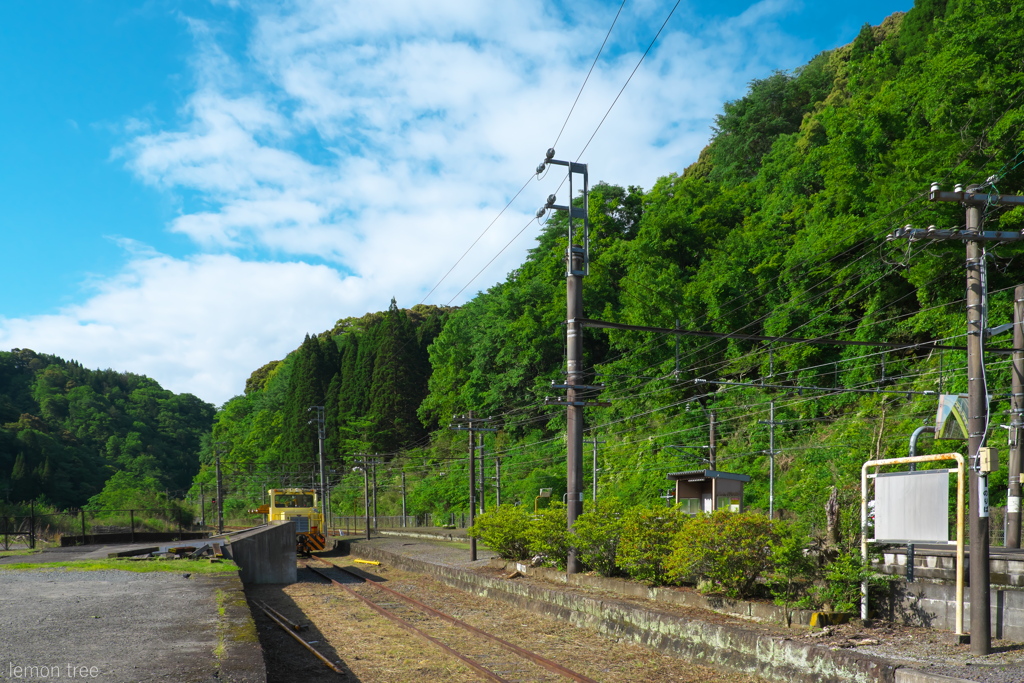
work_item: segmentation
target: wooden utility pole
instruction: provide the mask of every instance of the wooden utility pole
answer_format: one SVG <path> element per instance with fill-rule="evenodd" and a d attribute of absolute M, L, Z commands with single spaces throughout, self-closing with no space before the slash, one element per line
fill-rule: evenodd
<path fill-rule="evenodd" d="M 988 655 L 991 651 L 991 626 L 988 479 L 988 471 L 983 471 L 980 450 L 984 444 L 989 423 L 988 398 L 984 366 L 984 341 L 993 333 L 987 326 L 987 292 L 986 265 L 983 244 L 987 242 L 1020 242 L 1024 237 L 1020 232 L 1000 231 L 982 231 L 981 226 L 981 207 L 1001 205 L 1024 205 L 1024 197 L 982 193 L 983 186 L 971 185 L 965 190 L 958 184 L 952 192 L 939 190 L 939 183 L 932 183 L 929 194 L 929 201 L 961 203 L 966 209 L 965 229 L 916 229 L 908 227 L 895 231 L 890 239 L 905 238 L 909 239 L 960 240 L 966 242 L 966 292 L 968 391 L 968 445 L 970 505 L 970 649 L 972 654 Z"/>
<path fill-rule="evenodd" d="M 1020 548 L 1021 514 L 1021 489 L 1022 431 L 1024 427 L 1024 349 L 1024 291 L 1024 285 L 1018 285 L 1014 291 L 1013 346 L 1011 379 L 1011 438 L 1008 461 L 1008 491 L 1006 521 L 1005 548 Z"/>

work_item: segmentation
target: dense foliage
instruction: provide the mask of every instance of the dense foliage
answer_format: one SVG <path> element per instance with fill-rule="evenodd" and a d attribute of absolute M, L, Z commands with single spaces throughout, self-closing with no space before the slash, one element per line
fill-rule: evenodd
<path fill-rule="evenodd" d="M 1024 192 L 1024 136 L 1021 7 L 1005 0 L 921 0 L 911 11 L 862 28 L 849 45 L 819 55 L 793 73 L 777 72 L 752 81 L 746 96 L 724 105 L 709 145 L 691 167 L 659 179 L 650 190 L 597 183 L 589 196 L 593 260 L 584 284 L 584 316 L 624 324 L 722 333 L 905 343 L 904 349 L 587 329 L 584 364 L 613 407 L 587 409 L 587 438 L 600 440 L 598 496 L 627 505 L 660 506 L 668 472 L 704 467 L 710 411 L 717 413 L 718 467 L 753 476 L 745 494 L 748 508 L 768 509 L 769 403 L 775 403 L 775 509 L 797 517 L 801 528 L 823 531 L 824 501 L 834 485 L 844 505 L 857 499 L 859 465 L 870 456 L 902 454 L 912 429 L 933 419 L 936 398 L 919 392 L 965 390 L 964 352 L 933 349 L 927 342 L 964 345 L 963 244 L 886 242 L 886 235 L 901 225 L 956 227 L 964 222 L 960 206 L 927 202 L 928 184 L 990 183 L 1000 192 Z M 379 452 L 377 505 L 382 515 L 398 513 L 404 491 L 410 514 L 464 512 L 468 505 L 465 433 L 446 429 L 452 414 L 493 415 L 498 431 L 485 438 L 486 504 L 497 503 L 495 457 L 501 456 L 501 501 L 531 507 L 543 487 L 557 500 L 565 493 L 564 411 L 543 405 L 552 381 L 564 382 L 564 349 L 566 217 L 550 217 L 522 266 L 457 309 L 396 309 L 343 321 L 334 330 L 307 339 L 293 354 L 254 373 L 245 395 L 229 402 L 218 416 L 213 437 L 250 469 L 234 473 L 233 488 L 251 499 L 257 488 L 289 475 L 310 477 L 315 447 L 307 406 L 327 405 L 328 454 L 335 471 L 334 508 L 343 515 L 362 512 L 362 474 L 350 472 L 357 453 Z M 1011 259 L 1016 246 L 989 248 L 990 324 L 1009 321 L 1012 286 L 1024 280 L 1024 262 Z M 989 356 L 988 377 L 994 415 L 1007 407 L 1009 369 L 1002 357 Z M 1024 228 L 1024 211 L 989 207 L 987 228 Z M 1005 500 L 1005 469 L 991 478 L 993 505 Z M 957 449 L 924 440 L 922 451 Z"/>
<path fill-rule="evenodd" d="M 0 486 L 5 500 L 13 502 L 39 500 L 59 508 L 80 507 L 88 502 L 101 507 L 151 507 L 156 498 L 182 497 L 197 472 L 201 439 L 209 433 L 215 408 L 189 394 L 175 395 L 147 377 L 110 370 L 87 370 L 78 363 L 24 349 L 17 349 L 0 353 Z"/>
<path fill-rule="evenodd" d="M 651 582 L 667 580 L 661 558 L 680 522 L 663 505 L 668 473 L 705 466 L 710 412 L 717 414 L 718 467 L 752 476 L 744 498 L 749 510 L 769 509 L 769 465 L 774 461 L 774 508 L 793 518 L 798 532 L 824 533 L 824 502 L 835 486 L 843 509 L 858 498 L 860 464 L 870 457 L 904 454 L 913 429 L 934 419 L 935 392 L 956 393 L 966 388 L 965 353 L 931 344 L 965 345 L 963 245 L 957 242 L 887 242 L 886 235 L 902 225 L 956 227 L 964 224 L 961 206 L 927 202 L 928 184 L 981 183 L 1005 193 L 1024 193 L 1024 39 L 1024 7 L 1007 0 L 920 0 L 911 11 L 862 28 L 849 45 L 819 55 L 797 71 L 765 74 L 717 117 L 711 142 L 692 166 L 659 179 L 648 190 L 597 183 L 589 194 L 592 263 L 584 284 L 584 316 L 627 325 L 733 335 L 718 337 L 618 329 L 587 329 L 584 336 L 585 368 L 611 407 L 586 409 L 586 438 L 598 449 L 596 471 L 584 460 L 588 506 L 595 473 L 599 500 L 632 508 L 607 529 L 597 527 L 586 552 L 610 571 L 639 571 Z M 483 444 L 486 506 L 497 505 L 500 457 L 500 502 L 531 509 L 540 503 L 539 489 L 551 489 L 552 502 L 565 494 L 565 410 L 543 404 L 564 378 L 566 217 L 556 213 L 545 223 L 525 261 L 502 281 L 455 309 L 415 306 L 341 320 L 332 330 L 309 335 L 294 352 L 253 372 L 243 394 L 224 404 L 201 451 L 202 468 L 191 491 L 212 484 L 214 455 L 220 450 L 231 509 L 243 515 L 268 486 L 314 482 L 317 446 L 311 406 L 323 406 L 334 512 L 361 515 L 364 455 L 379 453 L 375 474 L 379 514 L 420 513 L 463 513 L 468 509 L 467 434 L 447 428 L 452 415 L 492 416 Z M 92 463 L 58 433 L 33 426 L 77 405 L 66 388 L 51 397 L 42 389 L 26 398 L 0 399 L 6 432 L 33 444 L 19 466 L 14 455 L 4 471 L 39 480 L 24 495 L 41 493 L 49 448 L 65 449 L 67 478 L 94 492 L 104 479 L 89 474 Z M 1010 321 L 1013 286 L 1024 281 L 1024 264 L 1012 243 L 987 249 L 990 325 Z M 1009 370 L 1004 356 L 988 355 L 987 376 L 993 417 L 1008 408 Z M 1024 229 L 1024 211 L 991 206 L 983 214 L 987 229 Z M 146 453 L 120 431 L 103 457 L 125 464 Z M 776 570 L 769 579 L 782 596 L 796 594 L 798 579 Z M 1006 466 L 990 478 L 993 506 L 1005 502 Z M 750 336 L 862 342 L 864 346 L 757 340 Z M 773 552 L 797 557 L 800 542 L 783 533 Z M 921 452 L 958 450 L 962 444 L 924 441 Z M 548 553 L 561 557 L 566 540 L 547 534 Z M 770 406 L 774 407 L 774 458 L 768 456 Z M 624 541 L 630 528 L 643 529 L 642 543 Z M 48 486 L 61 488 L 52 459 Z M 878 342 L 907 344 L 898 350 L 869 345 Z"/>

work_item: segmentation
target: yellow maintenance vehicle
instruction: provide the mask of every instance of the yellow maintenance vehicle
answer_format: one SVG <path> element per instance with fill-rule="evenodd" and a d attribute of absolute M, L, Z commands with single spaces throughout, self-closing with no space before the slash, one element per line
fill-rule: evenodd
<path fill-rule="evenodd" d="M 296 552 L 307 556 L 313 552 L 324 550 L 326 545 L 323 522 L 324 517 L 317 493 L 313 489 L 286 488 L 268 490 L 270 503 L 262 505 L 253 512 L 265 515 L 268 523 L 279 521 L 293 521 L 296 527 Z"/>

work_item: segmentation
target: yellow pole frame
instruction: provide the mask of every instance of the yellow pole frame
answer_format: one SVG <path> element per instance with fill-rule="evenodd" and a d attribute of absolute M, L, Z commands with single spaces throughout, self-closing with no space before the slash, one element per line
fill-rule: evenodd
<path fill-rule="evenodd" d="M 957 464 L 957 515 L 956 546 L 957 547 L 955 634 L 963 635 L 964 574 L 964 507 L 965 465 L 963 456 L 958 453 L 937 454 L 875 460 L 865 462 L 862 466 L 861 535 L 862 559 L 866 564 L 868 555 L 867 520 L 867 492 L 868 468 L 872 467 L 947 460 L 955 460 Z M 868 616 L 868 584 L 865 580 L 862 584 L 861 618 L 866 620 Z"/>

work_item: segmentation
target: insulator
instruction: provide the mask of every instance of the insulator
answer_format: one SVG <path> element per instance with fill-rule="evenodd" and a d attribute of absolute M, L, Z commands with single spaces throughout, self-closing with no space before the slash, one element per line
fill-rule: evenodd
<path fill-rule="evenodd" d="M 555 154 L 555 149 L 550 147 L 547 151 L 545 156 L 547 160 L 550 160 L 554 158 Z"/>

